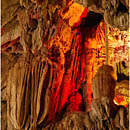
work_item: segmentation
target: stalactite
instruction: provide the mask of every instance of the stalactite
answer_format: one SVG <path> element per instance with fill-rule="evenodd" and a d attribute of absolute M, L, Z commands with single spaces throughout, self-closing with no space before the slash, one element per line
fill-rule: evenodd
<path fill-rule="evenodd" d="M 118 106 L 113 103 L 121 104 L 116 100 L 119 94 L 124 97 L 119 100 L 121 101 L 126 98 L 123 96 L 128 96 L 128 84 L 124 87 L 122 81 L 119 86 L 115 85 L 115 80 L 109 71 L 109 66 L 106 70 L 98 67 L 104 65 L 106 56 L 105 51 L 105 27 L 102 15 L 90 12 L 89 8 L 84 8 L 83 6 L 76 3 L 72 0 L 55 1 L 47 0 L 19 0 L 21 2 L 12 6 L 13 10 L 9 7 L 8 11 L 12 10 L 11 14 L 7 15 L 7 19 L 3 19 L 2 28 L 2 44 L 1 48 L 2 52 L 2 109 L 2 123 L 5 122 L 2 128 L 7 127 L 8 130 L 12 130 L 17 129 L 21 130 L 28 129 L 33 130 L 56 129 L 60 130 L 65 129 L 100 129 L 113 129 L 120 128 L 127 129 L 128 125 L 127 118 L 125 123 L 124 114 L 128 115 L 128 103 L 123 106 Z M 122 57 L 123 61 L 128 62 L 128 53 L 125 57 L 128 47 L 124 45 L 128 42 L 127 37 L 127 32 L 122 32 L 116 31 L 109 27 L 108 32 L 108 40 L 112 40 L 114 44 L 110 43 L 110 51 L 116 53 L 120 50 L 124 52 Z M 127 74 L 128 67 L 122 62 L 117 66 L 122 66 L 123 73 Z M 120 63 L 119 57 L 111 55 L 110 59 L 113 66 L 114 58 Z M 113 36 L 118 39 L 118 41 L 116 45 L 113 39 Z M 117 44 L 121 41 L 122 46 L 118 48 Z M 101 3 L 96 3 L 99 9 Z M 115 3 L 114 8 L 117 8 L 118 3 Z M 123 93 L 124 88 L 126 89 L 127 93 Z M 120 29 L 126 29 L 126 25 Z M 7 119 L 4 117 L 7 111 Z M 114 88 L 116 87 L 115 92 L 114 96 Z M 6 106 L 7 110 L 3 111 Z M 95 1 L 91 1 L 90 5 Z M 92 26 L 88 26 L 90 22 Z M 81 4 L 84 1 L 80 1 Z M 115 32 L 118 34 L 113 34 Z"/>

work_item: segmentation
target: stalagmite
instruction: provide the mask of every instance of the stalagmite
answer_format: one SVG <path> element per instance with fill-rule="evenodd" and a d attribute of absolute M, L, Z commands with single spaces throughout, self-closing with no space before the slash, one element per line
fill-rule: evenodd
<path fill-rule="evenodd" d="M 98 129 L 96 130 L 107 129 L 114 130 L 119 129 L 128 130 L 128 115 L 129 111 L 127 106 L 129 101 L 123 106 L 114 104 L 117 103 L 115 99 L 123 93 L 128 99 L 128 83 L 122 82 L 118 83 L 113 75 L 115 70 L 112 66 L 104 65 L 107 54 L 105 54 L 105 32 L 104 19 L 109 27 L 117 28 L 122 31 L 127 30 L 128 28 L 128 2 L 123 0 L 72 0 L 10 0 L 10 2 L 6 0 L 2 0 L 2 19 L 1 38 L 2 42 L 1 46 L 2 68 L 1 73 L 2 111 L 2 130 L 54 130 L 85 130 L 83 129 L 91 130 Z M 125 71 L 129 68 L 122 63 Z M 123 44 L 123 51 L 127 52 L 125 48 L 125 44 Z M 121 36 L 120 41 L 127 40 Z M 120 75 L 121 70 L 117 71 L 117 76 Z M 113 32 L 109 29 L 108 35 Z M 118 38 L 118 33 L 114 36 Z M 112 47 L 115 48 L 115 42 Z M 119 65 L 116 69 L 120 69 Z M 121 88 L 117 86 L 122 85 Z"/>

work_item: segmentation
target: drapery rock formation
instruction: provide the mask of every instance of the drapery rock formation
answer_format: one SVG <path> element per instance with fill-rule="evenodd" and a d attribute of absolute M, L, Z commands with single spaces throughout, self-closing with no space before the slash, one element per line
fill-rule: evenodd
<path fill-rule="evenodd" d="M 113 68 L 110 66 L 105 65 L 100 67 L 93 80 L 92 85 L 93 95 L 93 99 L 91 105 L 91 110 L 87 112 L 78 112 L 72 113 L 68 115 L 66 114 L 61 121 L 54 124 L 48 125 L 46 128 L 47 130 L 52 129 L 58 129 L 73 130 L 78 129 L 82 130 L 86 129 L 89 130 L 98 129 L 96 130 L 107 129 L 114 130 L 118 129 L 125 130 L 129 128 L 129 126 L 128 107 L 126 108 L 122 106 L 116 106 L 113 102 L 114 94 L 114 90 L 116 83 L 112 75 L 113 71 Z"/>
<path fill-rule="evenodd" d="M 93 98 L 91 97 L 91 93 L 87 85 L 91 85 L 89 81 L 90 77 L 92 79 L 94 74 L 90 76 L 91 71 L 95 73 L 95 68 L 91 68 L 92 59 L 91 58 L 92 54 L 90 46 L 92 38 L 96 37 L 95 41 L 100 42 L 98 45 L 102 47 L 101 51 L 96 52 L 98 56 L 102 52 L 103 58 L 98 60 L 103 63 L 105 58 L 104 49 L 105 29 L 102 14 L 106 22 L 113 27 L 119 28 L 121 30 L 128 30 L 128 21 L 127 2 L 122 2 L 113 3 L 112 1 L 104 1 L 101 3 L 96 2 L 98 8 L 97 12 L 101 14 L 93 14 L 90 10 L 95 11 L 91 5 L 95 5 L 95 1 L 86 1 L 82 3 L 89 8 L 85 8 L 78 4 L 68 0 L 59 1 L 44 0 L 46 1 L 38 0 L 15 0 L 10 2 L 6 1 L 2 1 L 2 43 L 1 47 L 2 55 L 2 88 L 1 86 L 2 94 L 2 130 L 15 130 L 56 129 L 60 130 L 65 129 L 71 130 L 72 129 L 105 129 L 109 128 L 110 129 L 128 129 L 128 119 L 124 118 L 124 114 L 128 115 L 128 110 L 122 106 L 116 106 L 113 101 L 114 97 L 115 81 L 110 72 L 100 68 L 93 80 L 92 86 L 93 94 Z M 123 12 L 120 8 L 121 3 L 125 5 Z M 95 18 L 92 23 L 87 19 Z M 111 7 L 111 3 L 113 12 L 109 15 Z M 89 103 L 89 97 L 93 101 Z M 120 20 L 119 19 L 120 14 L 122 16 Z M 108 20 L 112 17 L 112 21 Z M 111 67 L 109 71 L 113 71 Z M 110 91 L 111 87 L 112 94 Z"/>
<path fill-rule="evenodd" d="M 8 129 L 21 129 L 23 128 L 28 129 L 29 126 L 30 128 L 31 129 L 36 128 L 37 124 L 39 124 L 45 119 L 48 114 L 51 98 L 52 91 L 51 88 L 53 86 L 56 79 L 57 70 L 57 66 L 54 64 L 44 57 L 44 54 L 42 54 L 42 58 L 41 60 L 40 53 L 38 56 L 34 56 L 31 54 L 26 54 L 19 57 L 17 61 L 11 69 L 9 70 L 7 94 L 8 100 L 7 98 L 8 111 L 7 109 L 8 119 Z M 29 123 L 32 122 L 31 124 Z"/>

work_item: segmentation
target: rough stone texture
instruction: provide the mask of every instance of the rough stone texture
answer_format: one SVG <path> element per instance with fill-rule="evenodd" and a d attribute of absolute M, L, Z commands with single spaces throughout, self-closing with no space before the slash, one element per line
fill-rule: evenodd
<path fill-rule="evenodd" d="M 80 4 L 85 5 L 83 6 L 88 7 L 89 10 L 92 11 L 103 14 L 104 15 L 104 19 L 106 23 L 110 25 L 111 27 L 115 28 L 119 28 L 121 30 L 128 30 L 129 26 L 129 18 L 128 5 L 129 5 L 127 1 L 123 0 L 121 2 L 118 0 L 83 0 L 82 2 L 77 0 L 76 2 L 78 2 Z"/>
<path fill-rule="evenodd" d="M 79 27 L 74 25 L 79 21 L 72 22 L 75 18 L 79 20 L 80 15 L 83 13 L 84 8 L 80 11 L 80 5 L 69 3 L 64 0 L 63 2 L 47 0 L 43 1 L 39 0 L 21 0 L 19 1 L 3 2 L 2 15 L 2 88 L 2 129 L 15 130 L 57 129 L 59 130 L 64 129 L 97 129 L 105 128 L 115 129 L 112 127 L 124 128 L 128 128 L 128 124 L 125 124 L 124 114 L 128 114 L 128 109 L 114 105 L 112 101 L 113 97 L 110 93 L 111 74 L 103 72 L 105 79 L 99 71 L 93 83 L 94 98 L 91 104 L 91 110 L 85 112 L 87 105 L 87 96 L 86 85 L 87 71 L 84 70 L 86 66 L 87 62 L 85 54 L 86 54 L 84 39 L 81 35 L 82 32 L 79 31 Z M 112 12 L 113 17 L 119 4 L 109 1 L 107 7 L 110 11 L 112 3 L 113 7 Z M 97 12 L 104 13 L 104 8 L 101 8 L 99 0 Z M 116 18 L 116 22 L 112 23 L 108 20 L 108 24 L 109 24 L 115 27 L 118 23 Z M 94 1 L 88 1 L 86 4 L 91 7 Z M 118 27 L 122 30 L 127 28 L 124 21 L 122 28 Z M 105 83 L 101 84 L 103 77 L 104 79 Z M 74 111 L 81 111 L 83 112 L 71 113 Z M 112 111 L 116 115 L 110 116 Z M 80 12 L 75 12 L 78 8 Z M 6 12 L 11 12 L 7 16 Z M 101 33 L 99 36 L 105 37 Z M 115 126 L 111 125 L 115 121 Z M 96 97 L 95 90 L 98 92 Z M 92 78 L 94 75 L 88 75 Z M 103 89 L 102 93 L 99 89 Z M 125 16 L 127 18 L 127 11 Z M 124 19 L 124 14 L 120 14 L 123 16 Z M 97 83 L 98 79 L 100 83 Z M 73 14 L 78 13 L 78 15 Z"/>
<path fill-rule="evenodd" d="M 42 45 L 43 28 L 44 22 L 42 18 L 38 19 L 40 20 L 34 19 L 32 19 L 30 15 L 28 14 L 30 13 L 25 13 L 24 11 L 26 10 L 22 11 L 19 14 L 19 21 L 21 29 L 21 33 L 20 42 L 22 45 L 25 52 L 27 52 L 27 48 L 28 49 L 30 48 L 34 54 L 35 51 L 40 49 Z"/>
<path fill-rule="evenodd" d="M 116 129 L 124 130 L 128 130 L 128 122 L 124 122 L 127 123 L 127 128 L 121 126 L 120 123 L 125 123 L 121 121 L 126 116 L 123 114 L 127 114 L 128 116 L 128 110 L 127 112 L 126 108 L 121 108 L 123 109 L 120 109 L 115 118 L 115 119 L 110 118 L 110 117 L 104 120 L 100 120 L 100 119 L 96 118 L 91 119 L 91 112 L 85 112 L 87 113 L 82 112 L 78 112 L 72 113 L 71 114 L 64 117 L 61 121 L 62 122 L 58 122 L 54 124 L 49 124 L 51 125 L 45 126 L 47 127 L 42 129 L 45 130 L 54 130 L 52 129 L 57 130 L 61 129 L 64 130 L 78 130 L 76 129 L 82 130 L 86 129 L 87 130 L 96 130 L 94 129 L 99 130 L 104 129 L 104 130 L 108 129 L 109 130 L 118 130 Z M 129 119 L 124 119 L 127 120 Z M 113 122 L 114 119 L 114 124 Z M 121 120 L 119 119 L 121 118 Z"/>
<path fill-rule="evenodd" d="M 2 7 L 1 5 L 1 10 L 2 20 L 1 18 L 2 22 L 2 27 L 7 24 L 8 24 L 8 22 L 12 20 L 17 14 L 18 11 L 20 7 L 19 0 L 11 0 L 9 3 L 8 0 L 3 0 L 1 1 Z"/>
<path fill-rule="evenodd" d="M 10 22 L 3 27 L 3 33 L 2 31 L 1 41 L 2 45 L 15 39 L 19 37 L 20 35 L 20 27 L 17 19 L 16 18 L 15 16 Z"/>
<path fill-rule="evenodd" d="M 14 66 L 10 68 L 9 72 L 7 90 L 7 102 L 8 106 L 7 110 L 8 116 L 8 129 L 12 130 L 12 128 L 17 129 L 25 129 L 30 123 L 30 129 L 35 129 L 37 124 L 39 124 L 44 120 L 48 113 L 49 107 L 49 102 L 51 97 L 51 93 L 50 88 L 55 79 L 53 76 L 53 72 L 55 76 L 56 70 L 54 73 L 52 69 L 56 69 L 54 65 L 49 61 L 43 57 L 42 56 L 42 61 L 39 63 L 38 61 L 40 57 L 33 57 L 33 55 L 29 54 L 26 55 L 20 56 Z M 26 120 L 26 118 L 30 120 L 29 123 Z M 44 103 L 44 106 L 41 104 Z M 33 121 L 31 124 L 31 120 Z"/>
<path fill-rule="evenodd" d="M 12 0 L 9 2 L 6 0 L 2 0 L 1 5 L 2 3 L 1 14 L 2 29 L 1 36 L 2 34 L 1 41 L 3 45 L 5 43 L 11 41 L 15 39 L 19 36 L 20 36 L 20 31 L 19 24 L 17 20 L 17 15 L 18 13 L 21 9 L 19 2 L 19 0 Z"/>
<path fill-rule="evenodd" d="M 114 130 L 118 129 L 123 130 L 128 130 L 129 126 L 129 116 L 128 118 L 129 112 L 129 107 L 126 108 L 122 106 L 117 106 L 114 104 L 112 99 L 113 99 L 114 90 L 112 90 L 111 85 L 115 85 L 113 86 L 117 85 L 111 82 L 112 79 L 114 83 L 115 81 L 113 77 L 112 78 L 113 68 L 110 66 L 105 65 L 100 67 L 96 75 L 95 76 L 92 84 L 93 96 L 94 97 L 91 104 L 91 110 L 87 112 L 78 112 L 65 115 L 61 121 L 54 124 L 49 125 L 45 128 L 43 129 L 51 130 L 49 129 L 54 129 L 59 130 L 57 129 L 70 130 L 74 130 L 78 129 L 83 130 L 85 129 L 90 130 L 96 129 L 98 130 L 105 129 Z M 112 96 L 109 95 L 111 95 L 110 92 L 112 93 Z M 102 75 L 102 77 L 99 76 Z"/>
<path fill-rule="evenodd" d="M 113 68 L 107 65 L 103 65 L 105 66 L 101 66 L 98 70 L 96 74 L 93 79 L 91 89 L 92 87 L 93 94 L 93 98 L 95 99 L 99 99 L 106 96 L 111 98 L 112 101 L 115 95 L 114 96 L 115 85 L 116 87 L 116 83 L 112 75 L 114 75 L 114 71 Z"/>
<path fill-rule="evenodd" d="M 30 11 L 32 16 L 35 20 L 37 19 L 36 17 L 42 16 L 43 22 L 45 23 L 44 26 L 45 32 L 44 37 L 45 35 L 45 41 L 48 40 L 55 35 L 56 30 L 55 30 L 53 22 L 55 22 L 54 23 L 58 21 L 58 17 L 53 17 L 53 13 L 56 16 L 55 13 L 56 9 L 59 9 L 60 7 L 61 6 L 56 6 L 52 7 L 53 1 L 51 4 L 45 0 L 44 2 L 40 1 L 26 1 L 22 0 L 18 1 L 19 0 L 15 0 L 10 2 L 2 1 L 2 44 L 7 43 L 5 42 L 11 41 L 19 36 L 20 36 L 20 31 L 21 27 L 19 25 L 17 20 L 17 16 L 21 10 L 22 10 L 27 13 L 27 12 L 30 13 Z M 76 0 L 77 3 L 82 4 L 86 7 L 91 11 L 97 12 L 103 14 L 106 23 L 115 28 L 119 28 L 121 30 L 127 30 L 129 26 L 128 3 L 128 1 L 122 0 L 119 3 L 119 0 L 109 0 L 111 1 L 103 0 Z M 35 31 L 41 34 L 42 32 L 38 28 L 35 30 L 39 30 L 40 31 Z M 64 9 L 64 6 L 66 2 L 64 1 L 62 6 Z M 32 34 L 31 29 L 28 33 L 30 32 L 30 38 Z M 47 10 L 48 3 L 49 3 L 49 10 Z M 22 22 L 22 18 L 20 21 Z M 40 45 L 38 47 L 42 45 L 39 43 Z M 33 47 L 34 49 L 37 47 Z M 24 29 L 23 29 L 24 31 L 26 30 Z M 49 35 L 47 34 L 48 32 L 49 34 Z M 28 32 L 25 33 L 24 35 Z"/>
<path fill-rule="evenodd" d="M 1 128 L 3 130 L 7 130 L 7 101 L 5 100 L 3 101 L 2 99 L 1 106 L 1 125 L 2 123 Z M 2 92 L 2 94 L 3 94 L 3 93 Z"/>

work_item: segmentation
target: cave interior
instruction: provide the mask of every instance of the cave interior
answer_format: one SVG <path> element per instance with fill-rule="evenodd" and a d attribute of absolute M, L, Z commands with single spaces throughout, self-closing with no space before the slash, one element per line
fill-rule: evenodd
<path fill-rule="evenodd" d="M 2 0 L 1 3 L 1 81 L 1 126 L 2 130 L 129 130 L 129 47 L 130 43 L 129 34 L 129 0 L 9 0 Z"/>

